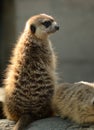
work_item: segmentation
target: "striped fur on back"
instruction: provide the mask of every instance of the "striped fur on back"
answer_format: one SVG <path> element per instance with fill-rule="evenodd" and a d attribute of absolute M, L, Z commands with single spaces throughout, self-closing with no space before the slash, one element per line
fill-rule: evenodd
<path fill-rule="evenodd" d="M 59 86 L 56 90 L 53 98 L 53 107 L 57 114 L 58 113 L 62 118 L 67 117 L 71 119 L 71 120 L 76 122 L 80 124 L 85 123 L 94 123 L 94 83 L 80 82 L 78 82 L 73 84 L 71 83 L 64 83 Z"/>

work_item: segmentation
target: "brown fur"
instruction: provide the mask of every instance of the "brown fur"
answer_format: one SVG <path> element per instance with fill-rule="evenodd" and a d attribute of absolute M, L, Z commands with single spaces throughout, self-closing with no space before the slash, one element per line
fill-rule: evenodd
<path fill-rule="evenodd" d="M 0 119 L 4 119 L 5 117 L 3 113 L 3 103 L 4 102 L 0 101 Z"/>
<path fill-rule="evenodd" d="M 48 35 L 56 31 L 55 26 L 57 25 L 53 25 L 54 19 L 50 16 L 44 14 L 40 14 L 30 18 L 27 22 L 25 28 L 25 29 L 17 43 L 13 51 L 13 55 L 11 57 L 10 64 L 7 68 L 6 77 L 4 81 L 5 91 L 6 94 L 4 106 L 4 112 L 6 116 L 8 119 L 18 121 L 14 129 L 15 130 L 24 130 L 27 125 L 31 122 L 35 120 L 51 116 L 52 112 L 51 105 L 51 100 L 52 98 L 55 85 L 56 77 L 55 70 L 56 60 L 54 52 L 50 42 L 48 39 Z M 48 28 L 44 28 L 46 27 L 41 23 L 45 20 L 50 20 L 52 23 Z M 30 28 L 31 24 L 32 25 L 36 28 L 35 32 L 33 32 Z"/>
<path fill-rule="evenodd" d="M 70 83 L 64 83 L 62 84 L 56 89 L 53 100 L 53 105 L 54 109 L 60 116 L 64 118 L 65 117 L 67 117 L 76 122 L 80 124 L 85 123 L 94 123 L 94 83 L 80 82 L 72 84 Z"/>
<path fill-rule="evenodd" d="M 5 97 L 5 95 L 4 88 L 2 87 L 0 87 L 0 119 L 4 119 L 5 117 L 3 113 L 3 105 Z"/>

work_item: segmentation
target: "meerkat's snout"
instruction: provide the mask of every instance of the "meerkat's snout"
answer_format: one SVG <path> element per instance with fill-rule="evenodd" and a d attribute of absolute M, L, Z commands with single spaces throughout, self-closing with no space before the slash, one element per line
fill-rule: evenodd
<path fill-rule="evenodd" d="M 56 25 L 55 28 L 57 30 L 59 30 L 59 25 Z"/>
<path fill-rule="evenodd" d="M 54 22 L 52 23 L 53 25 L 52 24 L 54 31 L 58 31 L 59 29 L 59 24 L 58 26 L 57 22 Z"/>

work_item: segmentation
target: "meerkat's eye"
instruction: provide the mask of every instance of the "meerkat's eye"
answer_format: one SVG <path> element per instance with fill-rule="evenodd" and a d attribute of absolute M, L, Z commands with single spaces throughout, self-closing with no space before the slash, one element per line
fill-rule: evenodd
<path fill-rule="evenodd" d="M 51 24 L 51 21 L 46 21 L 42 23 L 47 29 Z"/>

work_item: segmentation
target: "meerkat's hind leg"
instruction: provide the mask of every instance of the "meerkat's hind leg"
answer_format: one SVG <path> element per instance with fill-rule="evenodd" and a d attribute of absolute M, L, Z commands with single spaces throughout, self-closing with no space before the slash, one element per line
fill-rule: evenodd
<path fill-rule="evenodd" d="M 15 126 L 14 126 L 13 130 L 26 130 L 26 129 L 31 122 L 34 121 L 34 120 L 31 115 L 32 114 L 24 114 L 26 115 L 22 115 L 19 119 Z"/>

